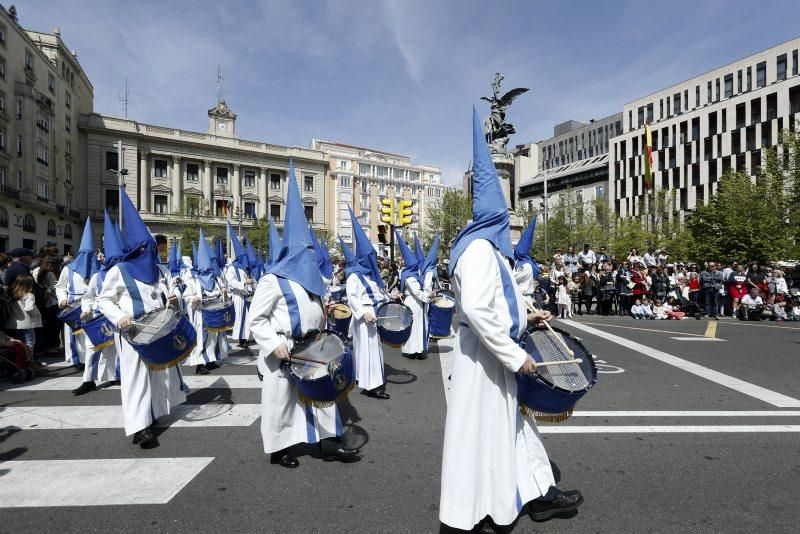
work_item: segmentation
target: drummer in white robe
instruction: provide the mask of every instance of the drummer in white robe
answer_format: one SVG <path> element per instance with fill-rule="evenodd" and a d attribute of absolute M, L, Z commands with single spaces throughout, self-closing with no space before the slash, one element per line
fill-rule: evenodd
<path fill-rule="evenodd" d="M 402 347 L 402 354 L 410 358 L 422 360 L 427 359 L 427 313 L 430 293 L 422 287 L 420 271 L 421 266 L 400 232 L 396 231 L 396 237 L 404 263 L 400 276 L 400 289 L 405 295 L 403 303 L 412 311 L 412 321 L 410 337 Z"/>
<path fill-rule="evenodd" d="M 224 267 L 223 274 L 228 291 L 232 298 L 235 310 L 235 320 L 233 328 L 232 338 L 237 341 L 239 348 L 246 348 L 250 342 L 249 322 L 247 318 L 249 304 L 247 300 L 253 293 L 253 286 L 254 282 L 249 273 L 250 267 L 246 250 L 228 221 L 227 228 L 235 257 Z"/>
<path fill-rule="evenodd" d="M 190 366 L 195 366 L 195 374 L 205 375 L 219 367 L 218 362 L 227 357 L 228 353 L 228 345 L 225 339 L 227 331 L 219 332 L 210 330 L 205 326 L 202 311 L 202 303 L 207 300 L 222 297 L 223 291 L 220 282 L 214 275 L 211 263 L 211 254 L 210 247 L 201 228 L 199 239 L 196 275 L 189 278 L 184 282 L 185 288 L 182 293 L 182 298 L 187 315 L 198 334 L 197 342 L 189 357 L 184 364 Z"/>
<path fill-rule="evenodd" d="M 323 320 L 322 298 L 326 290 L 318 268 L 296 182 L 292 163 L 290 161 L 284 240 L 278 260 L 259 281 L 251 307 L 251 330 L 265 366 L 262 388 L 262 407 L 261 430 L 265 452 L 271 454 L 270 463 L 289 468 L 297 467 L 299 463 L 291 449 L 294 444 L 320 442 L 321 456 L 326 461 L 354 462 L 360 459 L 355 451 L 344 447 L 338 438 L 343 433 L 342 425 L 336 404 L 324 407 L 303 404 L 297 394 L 296 387 L 283 364 L 288 361 L 294 341 L 321 327 Z"/>
<path fill-rule="evenodd" d="M 429 349 L 430 334 L 429 321 L 430 301 L 440 287 L 437 273 L 439 240 L 440 240 L 439 234 L 437 233 L 423 262 L 420 266 L 420 274 L 423 281 L 423 289 L 428 293 L 429 302 L 427 303 L 424 316 L 425 326 L 424 349 L 426 355 Z"/>
<path fill-rule="evenodd" d="M 498 526 L 511 525 L 527 505 L 532 518 L 539 520 L 577 508 L 582 501 L 581 493 L 557 491 L 548 457 L 542 444 L 534 421 L 522 415 L 518 405 L 515 372 L 533 372 L 536 364 L 517 343 L 528 321 L 549 320 L 549 312 L 528 315 L 508 262 L 513 259 L 507 206 L 485 140 L 477 114 L 473 109 L 473 220 L 458 236 L 452 246 L 450 258 L 450 276 L 459 309 L 461 326 L 456 340 L 443 448 L 440 520 L 447 527 L 469 530 L 487 520 Z"/>
<path fill-rule="evenodd" d="M 514 273 L 515 279 L 522 293 L 524 300 L 530 309 L 534 309 L 534 302 L 533 298 L 540 269 L 536 261 L 530 256 L 536 225 L 536 218 L 534 217 L 529 223 L 525 230 L 521 235 L 514 249 Z"/>
<path fill-rule="evenodd" d="M 84 229 L 78 255 L 61 272 L 55 287 L 56 296 L 62 309 L 82 298 L 88 288 L 89 279 L 99 268 L 94 249 L 90 218 L 87 218 Z M 66 323 L 63 327 L 65 361 L 79 368 L 86 360 L 86 340 L 83 334 L 74 335 L 72 330 Z"/>
<path fill-rule="evenodd" d="M 351 325 L 353 353 L 356 366 L 356 374 L 358 385 L 366 391 L 368 396 L 380 399 L 390 399 L 389 395 L 386 391 L 383 350 L 376 326 L 376 311 L 379 305 L 387 300 L 377 264 L 377 256 L 373 247 L 350 208 L 351 219 L 356 249 L 355 255 L 340 237 L 343 255 L 345 260 L 346 294 L 347 303 L 352 313 Z"/>
<path fill-rule="evenodd" d="M 126 193 L 122 191 L 122 212 L 124 220 L 123 235 L 128 251 L 122 261 L 108 271 L 98 301 L 99 310 L 122 331 L 129 327 L 134 319 L 164 306 L 167 301 L 175 299 L 169 286 L 171 278 L 167 270 L 159 265 L 157 245 Z M 149 370 L 132 346 L 122 336 L 119 351 L 123 421 L 126 435 L 134 434 L 133 443 L 147 449 L 159 445 L 150 428 L 156 419 L 169 414 L 173 406 L 185 402 L 188 389 L 184 383 L 178 365 L 159 371 Z"/>
<path fill-rule="evenodd" d="M 98 254 L 101 265 L 100 270 L 93 274 L 89 282 L 87 291 L 81 300 L 82 320 L 88 320 L 94 316 L 95 312 L 99 313 L 97 298 L 102 291 L 102 287 L 108 270 L 124 257 L 124 251 L 121 234 L 117 226 L 105 211 L 104 218 L 103 249 L 102 260 Z M 77 396 L 96 390 L 96 381 L 119 383 L 119 370 L 117 354 L 118 339 L 118 333 L 114 334 L 114 342 L 98 350 L 84 332 L 87 355 L 88 355 L 84 371 L 82 385 L 71 392 Z"/>

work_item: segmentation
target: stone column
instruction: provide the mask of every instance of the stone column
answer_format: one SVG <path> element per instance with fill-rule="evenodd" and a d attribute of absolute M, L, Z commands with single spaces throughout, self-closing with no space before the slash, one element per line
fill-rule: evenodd
<path fill-rule="evenodd" d="M 265 167 L 260 167 L 260 182 L 258 190 L 259 200 L 259 217 L 263 217 L 268 215 L 268 189 L 269 185 L 268 176 L 268 169 Z"/>
<path fill-rule="evenodd" d="M 150 212 L 150 203 L 151 195 L 150 191 L 151 187 L 151 179 L 149 163 L 149 151 L 142 151 L 140 154 L 140 160 L 141 166 L 140 173 L 141 195 L 140 204 L 142 212 Z"/>
<path fill-rule="evenodd" d="M 181 169 L 181 157 L 173 155 L 172 158 L 172 175 L 171 179 L 172 187 L 172 211 L 181 212 L 183 201 L 182 197 L 183 193 L 183 183 Z"/>
<path fill-rule="evenodd" d="M 234 171 L 233 176 L 233 180 L 231 184 L 231 188 L 233 199 L 233 207 L 234 213 L 231 215 L 235 215 L 235 211 L 238 207 L 243 213 L 244 206 L 240 204 L 241 202 L 241 177 L 240 164 L 233 164 Z"/>
<path fill-rule="evenodd" d="M 204 160 L 202 184 L 201 188 L 204 196 L 208 201 L 207 211 L 206 214 L 213 214 L 214 210 L 213 201 L 214 203 L 213 195 L 214 187 L 212 181 L 211 170 L 212 164 L 212 160 Z"/>

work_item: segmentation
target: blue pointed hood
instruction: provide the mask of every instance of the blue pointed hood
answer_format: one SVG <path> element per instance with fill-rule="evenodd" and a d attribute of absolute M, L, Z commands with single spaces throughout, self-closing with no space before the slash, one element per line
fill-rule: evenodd
<path fill-rule="evenodd" d="M 460 256 L 471 242 L 477 239 L 486 239 L 502 254 L 513 261 L 513 249 L 510 236 L 509 214 L 502 188 L 493 162 L 491 158 L 477 112 L 473 106 L 473 155 L 472 178 L 472 222 L 465 227 L 454 240 L 450 254 L 449 272 L 451 276 Z"/>
<path fill-rule="evenodd" d="M 232 246 L 234 259 L 232 263 L 235 266 L 243 270 L 247 270 L 250 268 L 250 264 L 248 260 L 248 255 L 237 234 L 236 234 L 231 226 L 230 221 L 227 221 L 227 229 Z"/>
<path fill-rule="evenodd" d="M 333 275 L 333 265 L 329 254 L 325 247 L 321 245 L 316 236 L 314 230 L 310 228 L 310 236 L 316 255 L 318 266 L 323 276 L 328 279 L 331 279 Z"/>
<path fill-rule="evenodd" d="M 283 242 L 277 262 L 270 268 L 270 272 L 278 277 L 293 281 L 301 285 L 306 291 L 322 298 L 326 293 L 326 288 L 316 260 L 316 256 L 311 239 L 308 225 L 296 180 L 293 163 L 290 159 Z"/>
<path fill-rule="evenodd" d="M 414 253 L 417 259 L 417 262 L 420 268 L 421 268 L 425 258 L 425 254 L 423 249 L 418 238 L 417 231 L 413 232 L 414 246 L 415 246 Z"/>
<path fill-rule="evenodd" d="M 197 271 L 198 258 L 198 254 L 197 245 L 194 243 L 192 243 L 192 265 L 191 269 L 193 274 L 196 275 Z"/>
<path fill-rule="evenodd" d="M 198 253 L 196 269 L 202 288 L 207 291 L 214 290 L 216 276 L 212 264 L 212 251 L 207 241 L 201 227 L 199 234 Z"/>
<path fill-rule="evenodd" d="M 345 277 L 349 277 L 352 273 L 358 273 L 366 275 L 371 275 L 371 270 L 363 267 L 358 261 L 356 256 L 347 244 L 343 240 L 340 235 L 339 237 L 340 245 L 345 263 L 345 270 L 344 268 Z"/>
<path fill-rule="evenodd" d="M 123 253 L 129 252 L 127 245 L 123 237 L 120 226 L 118 221 L 117 223 L 113 225 L 113 229 L 116 235 L 117 240 L 121 247 Z"/>
<path fill-rule="evenodd" d="M 400 279 L 401 290 L 405 290 L 406 285 L 408 278 L 414 278 L 422 285 L 422 280 L 420 276 L 420 264 L 415 253 L 410 248 L 402 236 L 399 231 L 395 230 L 395 238 L 399 246 L 404 263 L 403 269 L 401 270 Z"/>
<path fill-rule="evenodd" d="M 282 241 L 273 219 L 270 216 L 269 223 L 269 240 L 268 263 L 269 266 L 273 265 L 277 260 L 282 246 Z"/>
<path fill-rule="evenodd" d="M 364 274 L 369 275 L 381 290 L 384 287 L 377 261 L 377 254 L 369 239 L 364 231 L 350 206 L 348 206 L 350 214 L 354 239 L 356 258 L 358 262 L 365 270 Z"/>
<path fill-rule="evenodd" d="M 435 272 L 438 262 L 439 234 L 436 234 L 423 263 L 420 268 L 420 272 L 424 279 L 425 272 Z"/>
<path fill-rule="evenodd" d="M 98 289 L 102 287 L 102 283 L 108 270 L 119 262 L 124 256 L 125 252 L 119 232 L 118 225 L 115 224 L 106 211 L 104 214 L 103 251 L 105 262 L 101 267 L 98 276 Z"/>
<path fill-rule="evenodd" d="M 212 267 L 214 271 L 215 276 L 220 276 L 223 268 L 224 268 L 226 263 L 225 258 L 225 254 L 223 246 L 222 238 L 217 238 L 215 241 L 215 245 L 212 249 L 210 246 L 211 259 L 212 261 Z"/>
<path fill-rule="evenodd" d="M 144 223 L 125 190 L 121 193 L 122 199 L 123 237 L 128 250 L 122 262 L 131 276 L 136 280 L 146 284 L 152 284 L 156 282 L 160 273 L 159 265 L 160 261 L 156 242 Z"/>
<path fill-rule="evenodd" d="M 87 217 L 78 253 L 74 260 L 67 265 L 68 269 L 80 275 L 84 280 L 88 280 L 93 274 L 99 270 L 100 265 L 97 259 L 94 249 L 90 218 Z"/>
<path fill-rule="evenodd" d="M 177 239 L 173 238 L 168 258 L 168 268 L 172 276 L 176 277 L 180 275 L 182 265 L 181 264 L 181 255 L 178 249 Z"/>
<path fill-rule="evenodd" d="M 537 221 L 536 217 L 534 217 L 520 236 L 519 240 L 514 250 L 514 256 L 515 262 L 527 263 L 531 265 L 534 280 L 540 275 L 540 269 L 536 261 L 529 255 L 532 247 Z"/>
<path fill-rule="evenodd" d="M 249 239 L 248 238 L 246 249 L 247 266 L 246 270 L 250 272 L 251 275 L 257 274 L 258 260 L 254 249 Z"/>

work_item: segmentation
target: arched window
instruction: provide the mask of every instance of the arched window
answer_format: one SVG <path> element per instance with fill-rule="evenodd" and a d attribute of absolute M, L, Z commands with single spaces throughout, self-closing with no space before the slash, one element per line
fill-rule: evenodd
<path fill-rule="evenodd" d="M 64 238 L 67 239 L 72 239 L 73 235 L 72 234 L 72 229 L 70 224 L 65 224 L 64 229 Z"/>
<path fill-rule="evenodd" d="M 56 235 L 56 224 L 54 220 L 50 219 L 47 224 L 47 233 L 48 237 L 55 237 Z"/>
<path fill-rule="evenodd" d="M 23 223 L 23 231 L 34 233 L 36 232 L 36 222 L 34 216 L 29 213 L 25 215 Z"/>
<path fill-rule="evenodd" d="M 6 209 L 4 207 L 0 206 L 0 227 L 4 228 L 8 228 L 9 222 L 8 213 Z"/>

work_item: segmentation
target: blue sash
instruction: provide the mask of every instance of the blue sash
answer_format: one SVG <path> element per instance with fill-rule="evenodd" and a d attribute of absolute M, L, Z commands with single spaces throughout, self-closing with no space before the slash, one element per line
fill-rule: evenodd
<path fill-rule="evenodd" d="M 524 326 L 521 328 L 519 321 L 519 307 L 512 278 L 499 256 L 495 252 L 495 257 L 498 263 L 498 267 L 500 272 L 504 295 L 507 303 L 512 323 L 509 333 L 509 336 L 516 341 L 520 341 L 525 332 Z"/>
<path fill-rule="evenodd" d="M 122 276 L 124 284 L 131 298 L 133 311 L 133 316 L 135 319 L 140 317 L 145 314 L 144 304 L 137 284 L 134 278 L 130 274 L 124 264 L 119 264 L 118 267 Z"/>
<path fill-rule="evenodd" d="M 377 306 L 380 302 L 375 296 L 368 282 L 365 278 L 362 273 L 355 273 L 361 282 L 365 289 L 368 296 L 372 302 L 374 308 L 377 308 Z"/>
<path fill-rule="evenodd" d="M 287 279 L 275 276 L 287 305 L 290 318 L 291 328 L 291 337 L 297 339 L 302 338 L 302 329 L 299 308 L 296 297 Z"/>
<path fill-rule="evenodd" d="M 75 294 L 73 274 L 70 270 L 68 273 L 68 301 L 71 305 L 74 301 Z"/>

